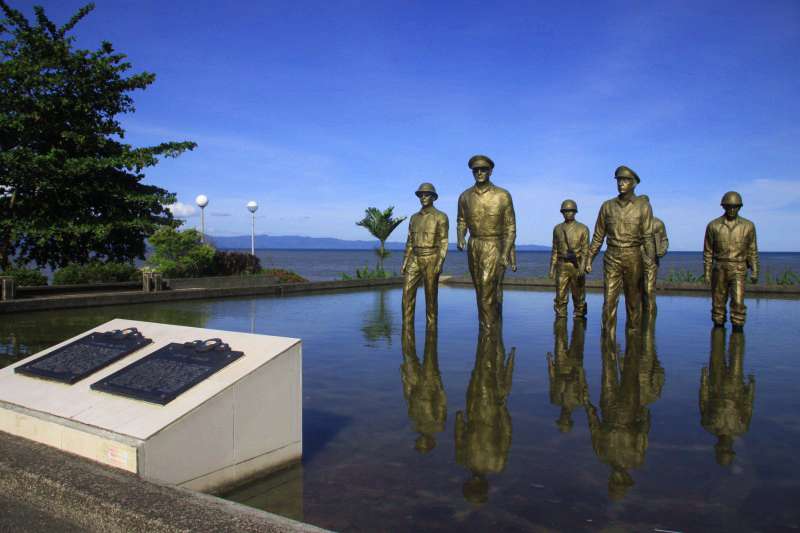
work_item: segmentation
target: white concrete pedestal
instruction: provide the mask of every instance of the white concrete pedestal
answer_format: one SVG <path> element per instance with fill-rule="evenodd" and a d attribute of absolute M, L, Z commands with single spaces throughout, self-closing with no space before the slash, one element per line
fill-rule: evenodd
<path fill-rule="evenodd" d="M 228 487 L 299 460 L 302 455 L 302 366 L 301 341 L 296 339 L 115 319 L 0 370 L 0 430 L 23 437 L 158 481 L 207 492 Z M 172 342 L 181 342 L 218 337 L 244 355 L 164 406 L 92 390 L 90 385 Z M 101 332 L 134 327 L 154 342 L 73 385 L 28 377 L 14 372 L 14 368 L 93 331 Z"/>

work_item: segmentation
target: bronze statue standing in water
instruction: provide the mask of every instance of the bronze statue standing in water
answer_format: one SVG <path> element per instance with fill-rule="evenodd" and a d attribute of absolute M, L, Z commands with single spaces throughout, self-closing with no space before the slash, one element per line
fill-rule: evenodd
<path fill-rule="evenodd" d="M 655 246 L 656 255 L 654 261 L 650 261 L 645 254 L 643 256 L 644 264 L 643 301 L 645 308 L 645 312 L 652 316 L 656 311 L 656 280 L 661 258 L 667 253 L 669 243 L 666 231 L 665 225 L 661 219 L 653 216 L 653 235 Z"/>
<path fill-rule="evenodd" d="M 458 202 L 457 233 L 459 251 L 467 245 L 469 270 L 476 290 L 479 319 L 482 328 L 490 328 L 500 320 L 502 313 L 502 283 L 506 268 L 510 266 L 516 272 L 516 260 L 514 248 L 516 233 L 515 215 L 511 196 L 506 190 L 494 185 L 490 180 L 494 164 L 490 158 L 481 155 L 471 157 L 468 163 L 476 183 L 460 195 Z M 464 240 L 468 229 L 470 234 L 468 246 Z"/>
<path fill-rule="evenodd" d="M 568 292 L 572 293 L 575 318 L 585 318 L 586 314 L 585 291 L 585 279 L 586 267 L 589 260 L 589 230 L 585 225 L 575 220 L 577 209 L 577 203 L 569 199 L 562 202 L 560 210 L 564 218 L 564 222 L 556 225 L 553 231 L 553 240 L 549 273 L 549 278 L 555 278 L 556 292 L 554 303 L 554 309 L 557 318 L 567 318 Z"/>
<path fill-rule="evenodd" d="M 615 170 L 615 178 L 617 182 L 618 196 L 603 203 L 599 212 L 590 249 L 591 259 L 586 271 L 591 273 L 591 263 L 599 252 L 604 240 L 607 236 L 607 249 L 604 255 L 604 285 L 603 330 L 611 338 L 615 337 L 619 296 L 624 289 L 627 314 L 628 326 L 636 329 L 640 328 L 641 320 L 643 270 L 643 255 L 651 261 L 655 261 L 655 247 L 653 239 L 653 219 L 652 210 L 647 196 L 635 196 L 634 191 L 641 178 L 632 170 L 624 165 Z"/>
<path fill-rule="evenodd" d="M 752 222 L 737 215 L 742 205 L 742 199 L 738 192 L 731 191 L 722 196 L 721 205 L 725 211 L 724 215 L 713 220 L 708 224 L 705 235 L 703 256 L 704 262 L 704 281 L 711 284 L 712 296 L 712 320 L 716 326 L 722 326 L 726 319 L 726 305 L 729 295 L 731 320 L 734 327 L 743 327 L 746 316 L 746 307 L 744 303 L 745 279 L 749 267 L 752 283 L 757 282 L 759 270 L 759 260 L 757 247 L 755 226 Z"/>
<path fill-rule="evenodd" d="M 404 283 L 402 300 L 403 314 L 403 326 L 413 328 L 417 289 L 420 283 L 424 284 L 426 304 L 426 323 L 428 328 L 436 325 L 438 310 L 438 281 L 447 254 L 449 223 L 447 215 L 433 207 L 433 203 L 438 197 L 434 186 L 429 183 L 422 183 L 416 192 L 422 206 L 419 212 L 412 215 L 409 225 L 409 231 L 401 270 L 404 275 Z"/>

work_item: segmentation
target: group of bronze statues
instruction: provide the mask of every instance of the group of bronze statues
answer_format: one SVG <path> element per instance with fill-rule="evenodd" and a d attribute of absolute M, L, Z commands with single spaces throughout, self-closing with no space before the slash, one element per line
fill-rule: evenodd
<path fill-rule="evenodd" d="M 640 178 L 630 167 L 619 166 L 614 174 L 619 195 L 601 204 L 591 240 L 588 227 L 576 220 L 577 202 L 567 198 L 560 207 L 564 222 L 554 226 L 549 277 L 555 280 L 555 350 L 547 356 L 551 403 L 562 408 L 556 424 L 561 432 L 571 431 L 573 409 L 584 407 L 595 454 L 612 469 L 607 488 L 612 499 L 620 499 L 634 482 L 628 470 L 643 465 L 650 426 L 649 405 L 660 397 L 665 375 L 655 352 L 656 280 L 661 258 L 667 253 L 669 244 L 664 223 L 654 216 L 648 196 L 634 194 Z M 484 502 L 488 494 L 487 474 L 503 471 L 511 444 L 511 419 L 506 402 L 511 389 L 515 349 L 507 357 L 502 338 L 503 278 L 508 267 L 516 271 L 516 220 L 511 194 L 490 181 L 495 164 L 488 156 L 476 155 L 467 161 L 476 182 L 458 198 L 457 249 L 467 250 L 469 270 L 476 292 L 480 328 L 475 364 L 467 390 L 466 409 L 456 414 L 455 435 L 456 461 L 472 473 L 463 487 L 466 500 Z M 704 278 L 712 290 L 712 345 L 709 366 L 702 370 L 700 394 L 701 426 L 718 437 L 715 456 L 720 464 L 729 465 L 734 455 L 732 442 L 749 427 L 754 397 L 754 380 L 743 376 L 744 283 L 749 269 L 751 280 L 757 281 L 759 266 L 755 228 L 751 221 L 738 216 L 743 201 L 737 192 L 727 192 L 720 201 L 725 213 L 707 225 L 704 244 Z M 449 217 L 433 205 L 438 196 L 432 183 L 422 183 L 416 192 L 422 209 L 411 217 L 403 261 L 403 362 L 401 369 L 404 395 L 418 435 L 415 448 L 424 454 L 436 446 L 436 434 L 445 430 L 447 400 L 438 365 L 437 344 L 438 282 L 448 250 Z M 583 366 L 583 354 L 586 313 L 585 279 L 604 242 L 604 300 L 602 316 L 602 382 L 599 411 L 591 402 Z M 426 336 L 423 362 L 417 358 L 414 330 L 416 291 L 423 283 L 426 301 Z M 618 301 L 624 292 L 627 315 L 625 354 L 617 354 L 616 333 Z M 728 358 L 724 352 L 727 299 L 733 327 Z M 567 342 L 568 295 L 572 294 L 574 323 L 571 342 Z"/>
<path fill-rule="evenodd" d="M 648 196 L 634 194 L 641 178 L 629 167 L 619 166 L 614 173 L 619 195 L 601 204 L 590 243 L 588 227 L 574 219 L 578 210 L 576 202 L 568 199 L 560 205 L 564 221 L 554 228 L 549 275 L 555 279 L 556 293 L 554 308 L 557 317 L 567 317 L 568 296 L 572 294 L 575 318 L 586 317 L 585 278 L 605 240 L 607 247 L 604 257 L 604 300 L 602 318 L 603 331 L 613 338 L 616 328 L 619 297 L 624 291 L 628 324 L 640 324 L 642 313 L 656 314 L 655 290 L 658 267 L 669 246 L 664 222 L 654 216 Z M 476 292 L 479 321 L 482 329 L 490 329 L 502 316 L 502 284 L 507 267 L 516 272 L 516 220 L 511 194 L 490 181 L 495 164 L 488 156 L 476 155 L 467 161 L 476 183 L 458 198 L 457 250 L 467 249 L 469 269 Z M 743 327 L 745 320 L 744 287 L 748 269 L 752 281 L 757 282 L 759 267 L 755 227 L 752 222 L 739 216 L 743 198 L 736 192 L 727 192 L 722 199 L 723 215 L 707 224 L 704 245 L 704 280 L 712 286 L 712 322 L 720 327 L 726 321 L 726 303 L 730 299 L 730 316 L 733 327 Z M 449 223 L 447 215 L 432 205 L 438 196 L 432 183 L 422 183 L 416 192 L 423 207 L 411 217 L 402 268 L 405 279 L 403 293 L 403 323 L 413 323 L 417 287 L 422 283 L 425 289 L 427 325 L 436 321 L 438 282 L 447 253 Z"/>

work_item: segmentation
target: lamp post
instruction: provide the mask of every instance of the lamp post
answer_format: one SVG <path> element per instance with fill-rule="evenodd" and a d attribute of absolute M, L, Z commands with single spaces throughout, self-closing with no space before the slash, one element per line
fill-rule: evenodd
<path fill-rule="evenodd" d="M 208 199 L 206 195 L 201 194 L 196 197 L 196 203 L 201 210 L 201 242 L 205 243 L 205 232 L 204 213 L 204 209 L 208 203 Z"/>
<path fill-rule="evenodd" d="M 255 201 L 251 201 L 247 203 L 247 209 L 251 212 L 252 216 L 251 237 L 251 254 L 255 256 L 255 249 L 254 245 L 255 241 L 255 213 L 259 207 Z"/>

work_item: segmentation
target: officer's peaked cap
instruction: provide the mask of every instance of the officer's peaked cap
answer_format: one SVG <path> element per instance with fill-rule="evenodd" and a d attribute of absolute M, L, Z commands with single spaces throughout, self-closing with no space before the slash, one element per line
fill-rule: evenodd
<path fill-rule="evenodd" d="M 622 178 L 631 178 L 635 179 L 638 184 L 641 181 L 638 175 L 630 168 L 624 165 L 618 167 L 615 171 L 615 176 L 614 174 L 615 179 Z"/>
<path fill-rule="evenodd" d="M 493 169 L 495 165 L 491 158 L 487 156 L 483 155 L 475 155 L 468 160 L 468 166 L 471 170 L 477 167 L 488 167 L 491 169 Z"/>

